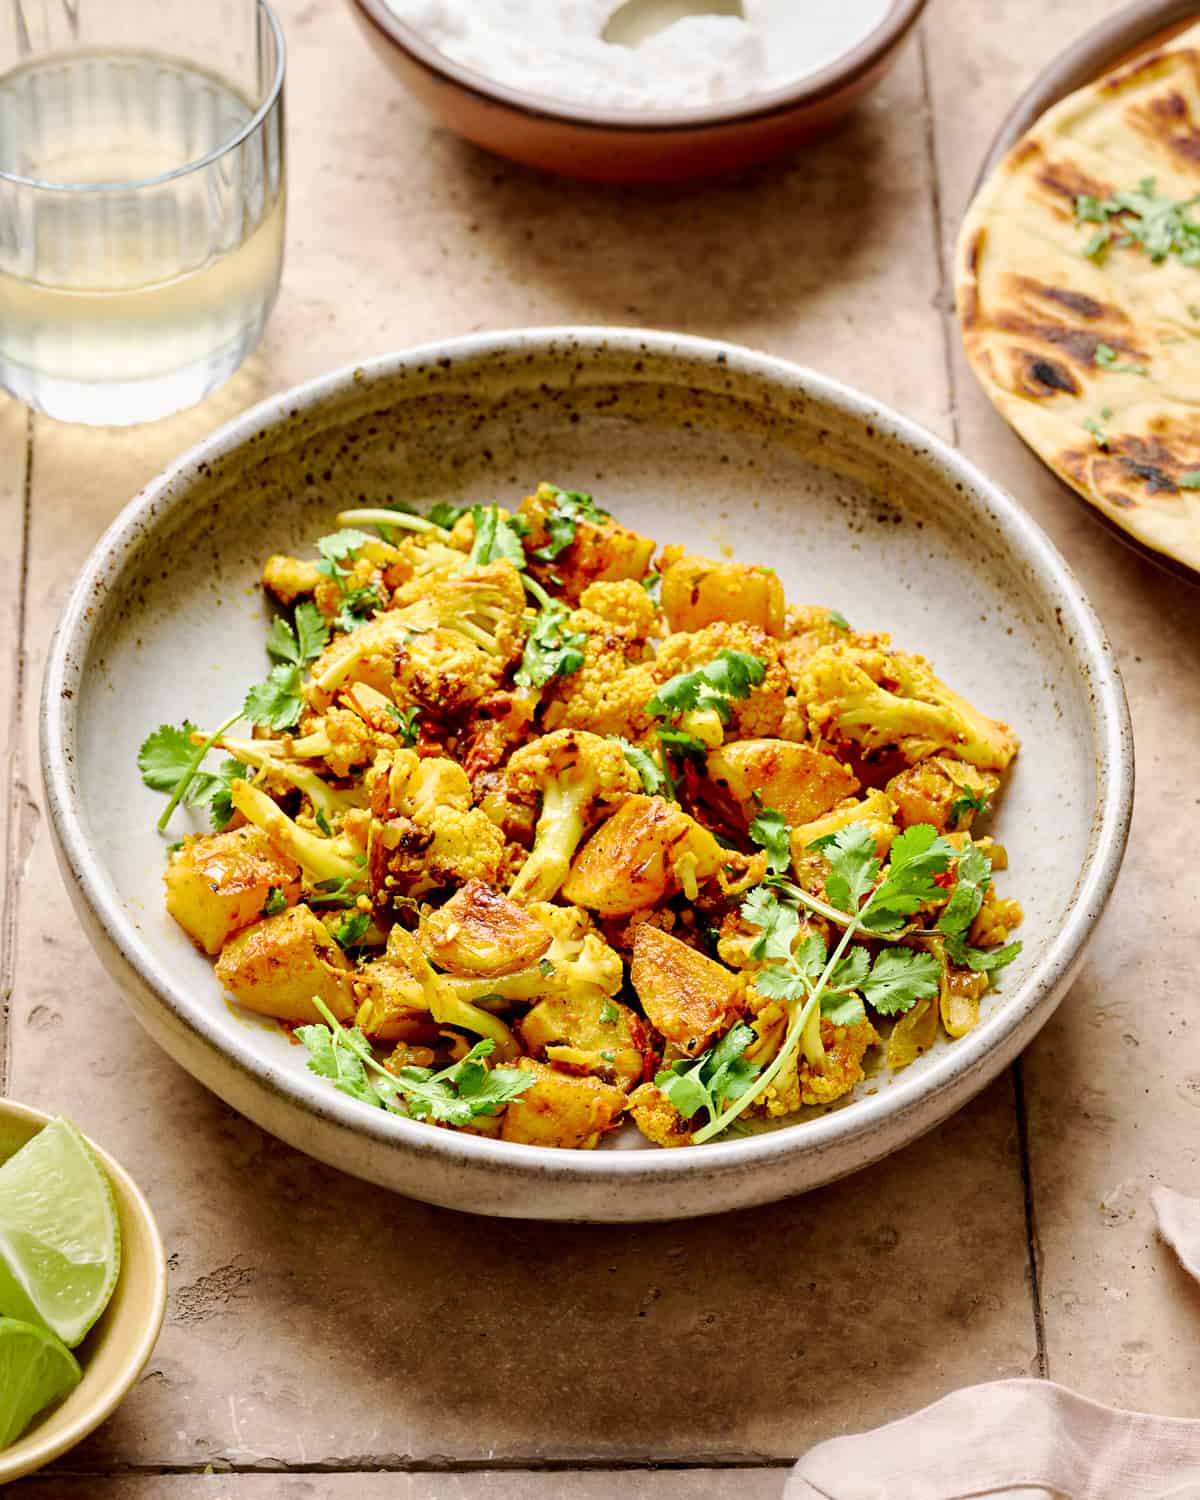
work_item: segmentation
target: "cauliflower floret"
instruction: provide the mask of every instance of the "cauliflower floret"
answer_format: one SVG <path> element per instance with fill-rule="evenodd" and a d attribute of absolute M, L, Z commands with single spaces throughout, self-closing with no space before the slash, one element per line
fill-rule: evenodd
<path fill-rule="evenodd" d="M 659 685 L 659 674 L 651 661 L 628 666 L 624 647 L 603 636 L 589 634 L 584 652 L 585 661 L 578 671 L 556 682 L 543 712 L 543 721 L 547 729 L 585 729 L 599 735 L 620 735 L 637 745 L 652 735 L 654 722 L 645 707 Z"/>
<path fill-rule="evenodd" d="M 503 835 L 480 809 L 463 810 L 437 805 L 418 817 L 401 817 L 373 825 L 370 869 L 373 896 L 378 907 L 397 907 L 435 890 L 465 885 L 475 879 L 499 884 L 508 869 L 508 851 Z"/>
<path fill-rule="evenodd" d="M 524 591 L 514 565 L 502 560 L 426 587 L 417 601 L 401 609 L 386 611 L 355 630 L 332 641 L 315 664 L 308 695 L 314 707 L 320 709 L 347 680 L 364 681 L 401 701 L 412 701 L 439 713 L 461 711 L 495 691 L 504 673 L 519 652 L 524 633 Z"/>
<path fill-rule="evenodd" d="M 315 563 L 285 555 L 276 554 L 268 558 L 264 566 L 262 578 L 263 585 L 282 606 L 289 607 L 302 597 L 312 596 L 324 577 Z"/>
<path fill-rule="evenodd" d="M 675 1148 L 691 1145 L 692 1133 L 686 1122 L 682 1120 L 667 1096 L 652 1083 L 646 1082 L 629 1094 L 628 1111 L 641 1134 L 654 1144 L 665 1148 Z"/>
<path fill-rule="evenodd" d="M 661 685 L 675 675 L 696 670 L 714 660 L 720 651 L 727 649 L 755 656 L 765 665 L 764 679 L 751 690 L 748 699 L 731 701 L 732 719 L 727 734 L 729 739 L 771 737 L 777 735 L 783 719 L 788 682 L 779 654 L 779 643 L 756 626 L 736 622 L 712 624 L 696 632 L 672 634 L 662 644 L 655 663 Z"/>
<path fill-rule="evenodd" d="M 517 901 L 549 900 L 558 892 L 568 874 L 573 856 L 588 827 L 641 785 L 617 744 L 590 733 L 565 728 L 543 736 L 516 751 L 507 765 L 507 779 L 513 797 L 530 801 L 540 797 L 541 803 L 533 848 L 508 892 Z"/>
<path fill-rule="evenodd" d="M 652 599 L 642 584 L 631 579 L 593 583 L 582 591 L 579 602 L 580 609 L 600 619 L 606 625 L 621 631 L 634 641 L 642 642 L 659 633 L 659 618 Z"/>
<path fill-rule="evenodd" d="M 792 1114 L 803 1106 L 826 1105 L 847 1094 L 864 1076 L 862 1061 L 867 1051 L 881 1040 L 869 1019 L 852 1026 L 835 1026 L 827 1019 L 822 1019 L 819 1031 L 824 1055 L 819 1066 L 812 1065 L 801 1048 L 796 1049 L 751 1109 L 773 1118 Z M 763 1042 L 747 1049 L 746 1058 L 765 1064 L 775 1052 L 787 1028 L 788 1009 L 777 1000 L 763 1005 L 752 1026 Z"/>
<path fill-rule="evenodd" d="M 1004 771 L 1015 754 L 1019 743 L 1006 725 L 986 717 L 934 675 L 927 661 L 922 657 L 842 645 L 822 647 L 811 657 L 795 681 L 797 698 L 806 705 L 811 736 L 850 740 L 865 752 L 895 745 L 910 764 L 942 751 L 986 770 Z"/>
<path fill-rule="evenodd" d="M 319 716 L 307 716 L 302 726 L 303 732 L 292 741 L 292 754 L 304 758 L 322 757 L 335 777 L 348 777 L 354 769 L 371 763 L 380 750 L 394 748 L 397 742 L 394 734 L 381 732 L 371 727 L 360 714 L 348 708 L 334 707 Z"/>
<path fill-rule="evenodd" d="M 515 1002 L 526 1002 L 554 995 L 571 995 L 580 991 L 597 991 L 607 997 L 617 996 L 624 983 L 624 969 L 620 955 L 603 940 L 589 915 L 577 908 L 534 902 L 525 909 L 551 934 L 550 944 L 537 963 L 510 974 L 486 977 L 444 976 L 444 982 L 458 998 L 471 1002 L 488 997 Z"/>

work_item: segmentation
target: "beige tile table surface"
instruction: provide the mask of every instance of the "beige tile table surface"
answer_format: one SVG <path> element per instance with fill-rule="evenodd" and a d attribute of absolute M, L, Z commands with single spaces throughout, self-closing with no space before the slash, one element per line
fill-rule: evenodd
<path fill-rule="evenodd" d="M 992 412 L 957 351 L 947 270 L 956 225 L 994 126 L 1046 58 L 1115 6 L 1102 0 L 936 0 L 893 74 L 840 134 L 778 165 L 708 187 L 630 191 L 558 183 L 488 157 L 429 124 L 364 48 L 340 0 L 281 0 L 288 41 L 292 197 L 284 291 L 262 347 L 231 384 L 201 408 L 155 426 L 114 433 L 59 426 L 0 399 L 0 663 L 6 864 L 0 939 L 3 1092 L 34 1105 L 67 1110 L 127 1165 L 152 1199 L 171 1255 L 172 1295 L 162 1339 L 144 1378 L 114 1418 L 51 1473 L 14 1488 L 31 1500 L 503 1500 L 643 1494 L 650 1500 L 765 1500 L 780 1493 L 787 1462 L 817 1439 L 898 1416 L 963 1383 L 1042 1372 L 1103 1401 L 1200 1416 L 1200 1295 L 1154 1235 L 1147 1194 L 1156 1181 L 1200 1194 L 1200 1024 L 1193 956 L 1200 941 L 1200 592 L 1138 559 L 1072 504 Z M 1025 503 L 1070 558 L 1111 632 L 1132 701 L 1141 776 L 1132 845 L 1118 891 L 1078 983 L 1022 1062 L 943 1128 L 883 1164 L 811 1196 L 738 1216 L 643 1228 L 548 1226 L 480 1220 L 394 1198 L 300 1157 L 224 1107 L 152 1046 L 122 1004 L 72 917 L 52 859 L 36 765 L 36 693 L 52 624 L 74 573 L 114 512 L 170 457 L 258 398 L 339 363 L 447 334 L 555 322 L 646 324 L 743 341 L 855 383 L 954 440 Z"/>

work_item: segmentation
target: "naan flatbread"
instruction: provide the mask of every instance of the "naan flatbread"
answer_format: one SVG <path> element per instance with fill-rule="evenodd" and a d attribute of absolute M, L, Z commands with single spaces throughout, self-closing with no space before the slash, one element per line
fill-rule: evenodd
<path fill-rule="evenodd" d="M 1200 28 L 1193 28 L 1168 49 L 1156 51 L 1068 97 L 1048 112 L 1008 153 L 976 197 L 963 223 L 956 257 L 956 296 L 964 341 L 971 365 L 1000 413 L 1055 472 L 1126 532 L 1151 547 L 1200 571 L 1200 266 L 1188 266 L 1174 253 L 1156 264 L 1138 243 L 1112 248 L 1097 262 L 1083 253 L 1098 225 L 1076 220 L 1077 194 L 1103 199 L 1153 178 L 1155 195 L 1181 201 L 1200 193 Z M 1119 235 L 1123 221 L 1112 217 L 1108 228 Z M 1189 213 L 1200 224 L 1200 204 Z"/>

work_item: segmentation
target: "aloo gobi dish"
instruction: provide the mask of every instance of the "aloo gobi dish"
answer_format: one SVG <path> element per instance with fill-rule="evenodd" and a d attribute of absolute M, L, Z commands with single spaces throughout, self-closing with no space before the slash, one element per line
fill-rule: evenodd
<path fill-rule="evenodd" d="M 678 1147 L 757 1127 L 846 1097 L 874 1062 L 901 1069 L 944 1033 L 957 1039 L 977 1025 L 982 997 L 1021 945 L 1009 939 L 1022 914 L 992 883 L 1006 853 L 978 828 L 1018 747 L 1014 735 L 942 683 L 927 662 L 824 607 L 788 604 L 771 568 L 693 555 L 622 526 L 587 495 L 543 484 L 511 514 L 497 506 L 345 511 L 310 559 L 269 557 L 262 584 L 280 608 L 266 643 L 274 665 L 225 724 L 162 726 L 143 743 L 138 762 L 147 786 L 169 795 L 160 829 L 180 805 L 207 810 L 214 830 L 171 845 L 165 904 L 241 1007 L 279 1020 L 308 1051 L 308 1067 L 362 1104 L 432 1124 L 544 1147 L 593 1148 L 627 1116 L 652 1144 Z"/>

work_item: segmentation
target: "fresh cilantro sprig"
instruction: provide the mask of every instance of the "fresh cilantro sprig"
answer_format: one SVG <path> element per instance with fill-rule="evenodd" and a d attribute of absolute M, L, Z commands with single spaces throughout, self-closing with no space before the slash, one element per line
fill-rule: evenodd
<path fill-rule="evenodd" d="M 288 908 L 288 902 L 283 887 L 270 885 L 261 913 L 264 918 L 280 914 Z"/>
<path fill-rule="evenodd" d="M 801 918 L 771 890 L 752 891 L 741 911 L 746 920 L 760 926 L 760 936 L 751 949 L 752 958 L 773 960 L 754 977 L 755 989 L 789 1003 L 792 1017 L 777 1055 L 748 1088 L 694 1136 L 698 1145 L 721 1133 L 762 1094 L 804 1041 L 806 1054 L 821 1056 L 820 1025 L 822 1015 L 838 1024 L 850 1024 L 846 1018 L 863 1012 L 854 990 L 871 992 L 893 1012 L 937 992 L 934 968 L 941 972 L 936 957 L 897 949 L 880 956 L 888 961 L 877 981 L 848 951 L 856 935 L 893 932 L 925 902 L 943 894 L 933 877 L 945 871 L 955 851 L 930 825 L 914 825 L 895 838 L 886 874 L 876 853 L 874 837 L 866 823 L 853 823 L 812 845 L 830 864 L 825 883 L 828 898 L 843 909 L 846 924 L 832 952 L 826 956 L 824 940 L 810 932 L 797 947 Z M 829 994 L 828 1010 L 821 1002 Z"/>
<path fill-rule="evenodd" d="M 533 1072 L 504 1067 L 488 1068 L 484 1061 L 496 1047 L 490 1038 L 476 1043 L 462 1060 L 440 1071 L 408 1065 L 393 1074 L 378 1062 L 365 1036 L 356 1028 L 344 1028 L 321 999 L 314 995 L 312 1002 L 325 1023 L 296 1028 L 296 1035 L 310 1053 L 308 1065 L 312 1072 L 333 1082 L 340 1091 L 364 1103 L 416 1119 L 458 1126 L 470 1125 L 479 1115 L 494 1115 L 534 1084 Z"/>
<path fill-rule="evenodd" d="M 687 1121 L 702 1111 L 706 1113 L 710 1124 L 718 1119 L 725 1107 L 743 1096 L 760 1072 L 760 1067 L 746 1060 L 742 1054 L 758 1039 L 751 1027 L 739 1020 L 720 1041 L 699 1057 L 677 1059 L 655 1075 L 655 1084 L 670 1101 L 681 1119 Z"/>
<path fill-rule="evenodd" d="M 599 525 L 610 519 L 609 513 L 598 508 L 590 495 L 577 492 L 554 489 L 553 506 L 544 521 L 548 539 L 544 545 L 534 550 L 533 556 L 542 562 L 552 562 L 576 540 L 580 519 Z"/>
<path fill-rule="evenodd" d="M 397 732 L 404 747 L 411 748 L 417 744 L 420 732 L 421 710 L 414 705 L 404 709 L 390 703 L 386 706 L 397 724 Z"/>
<path fill-rule="evenodd" d="M 290 729 L 298 722 L 303 706 L 301 683 L 304 670 L 321 652 L 329 640 L 329 629 L 321 613 L 313 603 L 305 602 L 296 607 L 294 628 L 279 616 L 273 622 L 266 649 L 276 663 L 264 681 L 251 687 L 244 701 L 242 715 L 253 723 L 278 731 Z"/>
<path fill-rule="evenodd" d="M 1021 942 L 1017 941 L 998 949 L 983 949 L 971 946 L 968 942 L 969 930 L 982 905 L 985 894 L 991 883 L 991 860 L 978 846 L 971 843 L 958 860 L 955 884 L 949 900 L 939 918 L 937 928 L 944 938 L 944 949 L 951 962 L 979 973 L 990 973 L 1011 963 L 1022 950 Z"/>
<path fill-rule="evenodd" d="M 181 726 L 162 725 L 143 742 L 138 753 L 137 762 L 146 787 L 169 795 L 169 800 L 156 825 L 159 832 L 164 831 L 177 805 L 208 807 L 212 827 L 218 830 L 225 827 L 233 813 L 229 789 L 233 780 L 245 777 L 244 767 L 237 761 L 225 760 L 215 773 L 200 770 L 202 762 L 218 740 L 242 715 L 235 714 L 197 745 L 194 738 L 200 731 L 187 719 Z"/>
<path fill-rule="evenodd" d="M 360 947 L 371 920 L 369 912 L 358 910 L 354 910 L 340 920 L 332 929 L 333 938 L 343 950 L 352 950 Z"/>
<path fill-rule="evenodd" d="M 564 602 L 554 599 L 534 578 L 524 575 L 523 583 L 540 608 L 530 632 L 514 679 L 518 684 L 530 687 L 541 687 L 554 678 L 575 672 L 584 664 L 587 634 L 568 629 L 571 612 Z"/>

